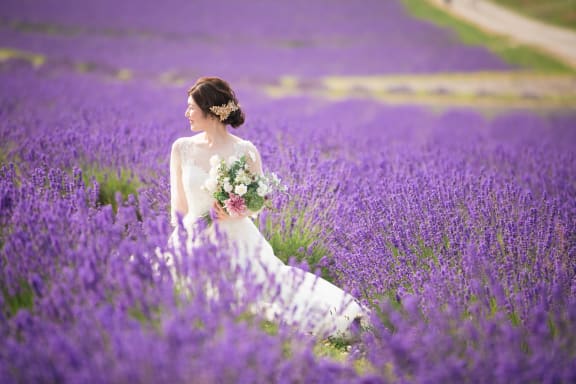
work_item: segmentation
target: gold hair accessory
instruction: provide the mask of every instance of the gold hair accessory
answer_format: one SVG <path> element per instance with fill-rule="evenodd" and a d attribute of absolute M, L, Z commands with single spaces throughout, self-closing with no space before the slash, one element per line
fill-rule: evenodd
<path fill-rule="evenodd" d="M 218 116 L 221 122 L 225 121 L 227 119 L 231 112 L 233 112 L 239 109 L 239 108 L 231 99 L 228 103 L 220 106 L 213 106 L 208 109 Z"/>

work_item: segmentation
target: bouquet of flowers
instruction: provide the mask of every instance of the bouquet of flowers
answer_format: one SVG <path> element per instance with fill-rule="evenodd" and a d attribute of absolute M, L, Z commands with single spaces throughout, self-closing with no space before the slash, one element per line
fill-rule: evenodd
<path fill-rule="evenodd" d="M 232 156 L 226 161 L 215 154 L 210 160 L 211 169 L 208 178 L 202 187 L 214 197 L 230 216 L 234 217 L 243 216 L 250 212 L 255 213 L 265 206 L 270 206 L 269 195 L 277 190 L 284 192 L 285 188 L 281 183 L 277 175 L 273 173 L 262 175 L 256 175 L 249 169 L 246 156 L 244 155 L 239 158 Z M 209 214 L 204 216 L 210 223 L 211 219 Z"/>

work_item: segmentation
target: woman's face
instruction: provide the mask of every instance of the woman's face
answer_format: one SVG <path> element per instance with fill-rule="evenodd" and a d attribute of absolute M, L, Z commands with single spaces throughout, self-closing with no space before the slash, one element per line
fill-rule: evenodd
<path fill-rule="evenodd" d="M 206 126 L 210 123 L 209 116 L 204 116 L 203 112 L 196 104 L 191 95 L 188 98 L 188 105 L 185 114 L 186 118 L 190 121 L 190 128 L 193 132 L 197 132 L 204 131 Z"/>

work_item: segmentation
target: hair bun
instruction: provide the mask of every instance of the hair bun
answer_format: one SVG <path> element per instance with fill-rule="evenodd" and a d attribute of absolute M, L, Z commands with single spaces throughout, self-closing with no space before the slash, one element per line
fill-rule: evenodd
<path fill-rule="evenodd" d="M 244 123 L 245 119 L 245 115 L 241 107 L 239 106 L 238 105 L 239 108 L 231 113 L 228 117 L 224 122 L 224 123 L 236 128 L 240 126 Z"/>

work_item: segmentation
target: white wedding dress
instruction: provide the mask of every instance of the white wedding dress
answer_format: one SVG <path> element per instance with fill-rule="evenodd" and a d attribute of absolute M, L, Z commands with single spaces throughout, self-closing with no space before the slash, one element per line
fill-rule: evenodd
<path fill-rule="evenodd" d="M 249 269 L 252 275 L 253 282 L 259 283 L 276 295 L 263 296 L 255 306 L 262 315 L 271 320 L 278 320 L 297 326 L 303 331 L 318 335 L 349 336 L 352 323 L 358 318 L 366 319 L 368 312 L 353 297 L 329 282 L 311 273 L 286 265 L 275 255 L 271 246 L 265 239 L 250 218 L 246 217 L 241 219 L 220 220 L 210 227 L 203 226 L 203 231 L 211 231 L 211 241 L 218 241 L 214 234 L 216 225 L 218 233 L 226 238 L 226 244 L 233 248 L 231 264 Z M 173 226 L 177 224 L 176 212 L 186 211 L 183 220 L 184 227 L 189 235 L 189 245 L 201 238 L 205 240 L 207 236 L 199 236 L 197 223 L 208 212 L 214 201 L 213 197 L 202 187 L 209 175 L 209 171 L 203 169 L 194 162 L 194 146 L 189 138 L 180 138 L 173 144 L 170 169 L 171 179 L 171 201 Z M 251 142 L 242 139 L 235 147 L 235 155 L 238 157 L 255 148 Z M 175 238 L 178 228 L 176 228 L 171 238 Z M 272 285 L 271 280 L 275 281 L 277 285 Z M 193 258 L 193 251 L 188 255 Z"/>

